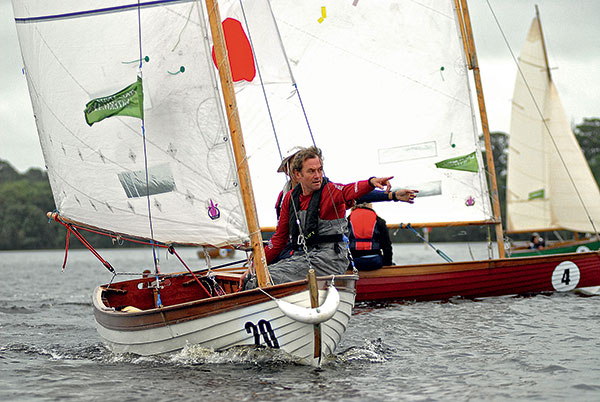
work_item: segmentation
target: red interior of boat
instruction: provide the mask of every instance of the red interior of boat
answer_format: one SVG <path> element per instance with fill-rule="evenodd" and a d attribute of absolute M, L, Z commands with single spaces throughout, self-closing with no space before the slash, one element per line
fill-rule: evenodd
<path fill-rule="evenodd" d="M 151 309 L 157 307 L 157 301 L 159 294 L 163 307 L 202 299 L 218 295 L 212 279 L 205 276 L 195 275 L 203 285 L 201 286 L 190 274 L 173 276 L 167 275 L 160 275 L 160 288 L 156 289 L 156 277 L 150 277 L 115 283 L 103 288 L 102 300 L 105 305 L 120 310 L 128 306 L 143 310 Z M 216 282 L 225 293 L 233 293 L 239 289 L 240 274 L 232 273 L 219 273 L 214 276 Z"/>

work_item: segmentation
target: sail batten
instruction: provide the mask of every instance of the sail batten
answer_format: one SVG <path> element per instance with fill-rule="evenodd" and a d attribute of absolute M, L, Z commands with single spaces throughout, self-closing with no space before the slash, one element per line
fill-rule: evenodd
<path fill-rule="evenodd" d="M 582 151 L 572 131 L 554 83 L 550 78 L 540 22 L 536 16 L 532 23 L 519 58 L 519 67 L 513 96 L 508 161 L 507 192 L 507 233 L 559 230 L 563 229 L 579 232 L 595 232 L 600 223 L 600 192 Z"/>

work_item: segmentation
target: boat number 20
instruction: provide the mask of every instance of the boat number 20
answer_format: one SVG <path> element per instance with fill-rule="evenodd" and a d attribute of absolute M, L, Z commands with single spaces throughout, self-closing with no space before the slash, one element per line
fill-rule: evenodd
<path fill-rule="evenodd" d="M 268 347 L 275 348 L 279 348 L 279 344 L 269 321 L 264 320 L 260 320 L 257 325 L 251 322 L 247 322 L 245 325 L 246 333 L 252 333 L 254 337 L 254 341 L 256 346 L 260 346 L 261 342 L 260 339 L 262 334 L 265 343 Z"/>

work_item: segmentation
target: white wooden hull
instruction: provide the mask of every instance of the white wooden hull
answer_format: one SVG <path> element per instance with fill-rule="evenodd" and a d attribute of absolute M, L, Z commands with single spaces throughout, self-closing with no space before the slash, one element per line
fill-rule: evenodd
<path fill-rule="evenodd" d="M 323 358 L 334 353 L 348 324 L 354 304 L 355 292 L 353 288 L 338 288 L 340 296 L 340 303 L 336 312 L 330 319 L 318 325 L 306 324 L 288 318 L 279 308 L 274 300 L 270 299 L 248 306 L 234 306 L 226 311 L 195 319 L 188 319 L 161 325 L 151 325 L 145 329 L 138 324 L 133 328 L 115 328 L 105 324 L 103 319 L 98 319 L 104 314 L 130 317 L 132 321 L 140 319 L 144 315 L 160 313 L 160 309 L 132 312 L 115 311 L 111 308 L 107 308 L 102 301 L 102 287 L 95 288 L 93 299 L 98 332 L 110 350 L 116 353 L 132 353 L 146 356 L 176 352 L 188 345 L 197 345 L 219 351 L 236 346 L 257 345 L 278 348 L 300 359 L 302 363 L 319 366 Z M 285 301 L 307 308 L 311 307 L 308 289 L 280 298 Z M 319 292 L 320 304 L 325 299 L 327 291 L 322 288 Z M 320 330 L 320 337 L 314 334 Z M 315 357 L 315 346 L 318 353 Z"/>

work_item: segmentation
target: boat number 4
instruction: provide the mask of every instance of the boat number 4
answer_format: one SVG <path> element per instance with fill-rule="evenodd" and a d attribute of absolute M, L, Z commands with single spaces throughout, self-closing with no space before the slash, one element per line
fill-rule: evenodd
<path fill-rule="evenodd" d="M 256 346 L 260 346 L 261 343 L 260 339 L 262 334 L 265 343 L 268 347 L 275 348 L 279 348 L 279 344 L 269 321 L 264 320 L 260 320 L 256 326 L 253 322 L 248 322 L 244 325 L 247 333 L 252 333 L 254 337 L 254 341 Z"/>
<path fill-rule="evenodd" d="M 554 269 L 552 277 L 552 285 L 556 291 L 568 291 L 572 290 L 576 288 L 579 282 L 580 278 L 580 273 L 579 269 L 576 264 L 570 261 L 564 261 L 557 265 Z"/>

